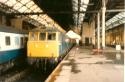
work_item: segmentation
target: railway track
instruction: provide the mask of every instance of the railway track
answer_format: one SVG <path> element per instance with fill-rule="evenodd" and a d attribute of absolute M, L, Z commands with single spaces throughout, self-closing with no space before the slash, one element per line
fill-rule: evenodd
<path fill-rule="evenodd" d="M 20 69 L 18 68 L 14 68 L 9 70 L 0 76 L 0 82 L 44 82 L 49 75 L 50 75 L 54 68 L 47 67 L 49 68 L 45 71 L 41 69 L 43 68 L 40 68 L 39 66 L 39 68 L 31 66 L 30 67 L 24 68 L 20 68 Z"/>
<path fill-rule="evenodd" d="M 31 70 L 29 67 L 25 67 L 21 68 L 17 67 L 14 67 L 10 69 L 4 73 L 5 74 L 0 75 L 0 82 L 15 82 L 15 81 L 20 79 L 24 77 L 25 77 L 25 75 L 29 74 Z"/>
<path fill-rule="evenodd" d="M 49 74 L 50 73 L 44 73 L 39 69 L 35 69 L 37 70 L 34 70 L 29 74 L 25 77 L 15 82 L 44 82 L 47 77 Z"/>
<path fill-rule="evenodd" d="M 21 66 L 17 67 L 19 66 L 14 66 L 14 67 L 8 70 L 0 75 L 0 82 L 44 82 L 46 79 L 48 77 L 55 67 L 51 66 L 53 65 L 49 65 L 45 68 L 48 68 L 45 70 L 41 67 L 30 66 L 26 65 L 23 66 L 22 64 Z"/>

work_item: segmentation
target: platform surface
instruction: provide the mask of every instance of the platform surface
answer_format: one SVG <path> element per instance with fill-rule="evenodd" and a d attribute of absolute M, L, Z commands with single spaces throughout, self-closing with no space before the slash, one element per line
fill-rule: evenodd
<path fill-rule="evenodd" d="M 124 82 L 124 53 L 109 52 L 101 53 L 95 53 L 90 49 L 86 49 L 82 47 L 74 47 L 69 53 L 68 57 L 64 60 L 62 61 L 61 70 L 57 76 L 55 78 L 54 82 Z M 109 51 L 109 48 L 108 49 Z"/>

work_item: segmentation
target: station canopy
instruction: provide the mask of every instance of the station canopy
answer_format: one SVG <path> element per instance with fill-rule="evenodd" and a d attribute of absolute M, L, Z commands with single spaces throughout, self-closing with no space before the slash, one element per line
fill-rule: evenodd
<path fill-rule="evenodd" d="M 66 29 L 64 30 L 68 31 L 73 28 L 74 30 L 74 27 L 78 27 L 82 28 L 84 27 L 79 26 L 84 22 L 82 21 L 90 23 L 96 16 L 96 13 L 94 12 L 100 11 L 102 6 L 102 1 L 104 0 L 0 0 L 0 13 L 1 15 L 1 11 L 2 12 L 13 15 L 17 17 L 21 17 L 24 18 L 24 21 L 27 21 L 34 25 L 38 27 L 42 26 L 49 27 L 55 27 L 64 31 L 63 29 Z M 122 13 L 116 12 L 106 12 L 106 29 L 108 29 L 118 25 L 124 23 L 125 19 L 124 18 L 124 12 L 119 11 Z M 105 0 L 106 2 L 106 10 L 112 10 L 116 9 L 117 10 L 124 9 L 124 0 Z M 43 12 L 43 14 L 34 15 L 28 14 L 30 15 L 16 15 L 12 13 L 40 13 L 38 12 Z M 54 13 L 49 13 L 52 12 Z"/>
<path fill-rule="evenodd" d="M 74 0 L 72 1 L 73 7 L 73 11 L 75 12 L 76 11 L 81 12 L 85 12 L 87 9 L 88 3 L 89 5 L 89 0 Z M 73 17 L 75 25 L 81 25 L 84 19 L 85 13 L 75 13 L 77 14 L 73 14 Z"/>
<path fill-rule="evenodd" d="M 113 17 L 107 21 L 106 22 L 106 30 L 110 29 L 122 24 L 125 24 L 125 12 L 121 12 L 117 14 Z"/>
<path fill-rule="evenodd" d="M 8 14 L 17 13 L 31 13 L 34 12 L 32 13 L 39 12 L 43 12 L 43 10 L 38 7 L 32 0 L 0 0 L 0 7 L 1 5 L 0 10 L 1 11 Z M 25 19 L 24 22 L 25 20 L 38 27 L 42 26 L 49 27 L 55 27 L 62 31 L 64 31 L 59 24 L 56 23 L 58 22 L 56 22 L 52 19 L 46 14 L 43 14 L 39 15 L 29 15 L 22 17 Z"/>
<path fill-rule="evenodd" d="M 27 0 L 0 0 L 1 6 L 4 5 L 4 8 L 0 7 L 2 8 L 0 10 L 5 12 L 8 13 L 32 13 L 43 12 L 42 7 L 41 9 L 41 5 L 39 8 L 37 3 L 37 5 L 35 4 L 39 1 Z M 51 26 L 49 27 L 54 26 L 52 25 L 59 27 L 57 28 L 61 28 L 61 26 L 59 24 L 49 17 L 50 16 L 46 14 L 42 14 L 40 15 L 29 15 L 25 17 L 26 19 L 27 20 L 34 25 L 37 26 L 45 25 L 46 27 Z M 89 5 L 89 0 L 72 0 L 71 4 L 73 4 L 69 7 L 71 7 L 71 10 L 68 11 L 72 12 L 85 12 L 87 9 L 88 3 Z M 74 13 L 72 19 L 73 17 L 74 24 L 72 25 L 78 26 L 76 25 L 81 25 L 84 19 L 85 13 Z M 46 1 L 44 0 L 40 2 L 43 2 L 41 3 L 40 4 L 44 3 Z M 71 22 L 68 19 L 68 21 L 66 20 L 67 23 Z M 66 4 L 68 3 L 64 3 L 63 2 L 64 6 L 67 6 L 64 4 Z M 63 11 L 65 12 L 65 8 L 64 11 L 62 8 L 62 12 Z M 49 8 L 51 8 L 51 4 L 50 6 Z M 64 19 L 60 19 L 58 20 L 62 20 Z M 65 28 L 66 24 L 65 26 L 62 28 Z M 62 21 L 60 22 L 65 22 L 63 21 Z M 49 2 L 51 3 L 51 1 Z M 6 9 L 5 7 L 6 5 Z M 64 8 L 66 7 L 62 7 Z M 11 11 L 10 9 L 11 7 Z M 8 10 L 6 10 L 7 8 Z M 58 14 L 57 16 L 59 16 Z M 29 19 L 30 17 L 30 21 Z M 52 3 L 53 5 L 53 2 Z M 8 8 L 9 6 L 9 9 Z"/>

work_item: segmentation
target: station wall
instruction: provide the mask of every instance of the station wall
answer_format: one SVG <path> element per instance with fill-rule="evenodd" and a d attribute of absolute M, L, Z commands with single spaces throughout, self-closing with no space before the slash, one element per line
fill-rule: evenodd
<path fill-rule="evenodd" d="M 87 46 L 91 45 L 95 45 L 95 21 L 90 22 L 92 23 L 85 22 L 83 23 L 82 28 L 82 44 Z"/>
<path fill-rule="evenodd" d="M 11 19 L 11 26 L 15 28 L 22 29 L 22 23 L 23 19 L 19 18 L 15 18 L 17 19 Z"/>

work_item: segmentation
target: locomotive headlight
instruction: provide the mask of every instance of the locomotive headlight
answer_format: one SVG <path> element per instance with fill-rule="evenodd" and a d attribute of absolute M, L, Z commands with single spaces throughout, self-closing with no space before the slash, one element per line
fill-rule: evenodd
<path fill-rule="evenodd" d="M 46 49 L 48 46 L 49 45 L 46 45 Z"/>
<path fill-rule="evenodd" d="M 36 43 L 35 45 L 36 49 L 38 46 Z"/>

